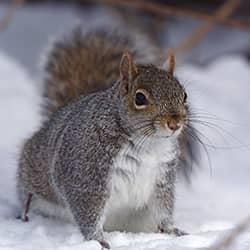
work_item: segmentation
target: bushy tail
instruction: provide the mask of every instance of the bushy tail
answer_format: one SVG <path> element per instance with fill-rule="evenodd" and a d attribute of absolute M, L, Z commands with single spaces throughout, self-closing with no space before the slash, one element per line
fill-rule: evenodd
<path fill-rule="evenodd" d="M 111 86 L 113 82 L 117 80 L 119 76 L 119 65 L 123 52 L 127 50 L 131 52 L 136 60 L 142 62 L 155 62 L 157 57 L 157 50 L 152 44 L 145 42 L 145 38 L 139 39 L 144 42 L 137 43 L 138 39 L 130 34 L 116 30 L 111 31 L 104 28 L 101 28 L 85 33 L 77 26 L 71 33 L 55 42 L 49 54 L 45 67 L 46 72 L 44 97 L 47 99 L 46 103 L 46 113 L 50 114 L 54 112 L 60 107 L 64 106 L 81 95 L 87 95 L 94 92 L 105 89 Z"/>

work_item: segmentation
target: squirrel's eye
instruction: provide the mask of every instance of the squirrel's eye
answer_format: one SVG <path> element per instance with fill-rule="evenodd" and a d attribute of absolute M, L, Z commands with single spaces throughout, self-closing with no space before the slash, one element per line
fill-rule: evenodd
<path fill-rule="evenodd" d="M 135 98 L 135 102 L 136 106 L 144 106 L 148 104 L 148 101 L 144 93 L 140 92 L 137 92 Z"/>
<path fill-rule="evenodd" d="M 187 95 L 188 94 L 184 93 L 184 104 L 187 100 Z"/>

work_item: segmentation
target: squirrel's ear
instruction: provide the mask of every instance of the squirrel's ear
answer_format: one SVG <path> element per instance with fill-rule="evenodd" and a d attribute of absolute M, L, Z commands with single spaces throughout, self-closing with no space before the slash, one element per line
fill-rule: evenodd
<path fill-rule="evenodd" d="M 165 62 L 164 66 L 169 74 L 172 76 L 173 76 L 175 68 L 175 64 L 176 60 L 175 59 L 175 55 L 173 49 L 169 49 L 168 52 L 168 57 L 166 63 Z"/>
<path fill-rule="evenodd" d="M 126 81 L 132 80 L 137 76 L 138 72 L 137 68 L 133 60 L 132 56 L 129 52 L 125 52 L 122 57 L 120 64 L 120 76 L 122 80 L 128 80 Z"/>

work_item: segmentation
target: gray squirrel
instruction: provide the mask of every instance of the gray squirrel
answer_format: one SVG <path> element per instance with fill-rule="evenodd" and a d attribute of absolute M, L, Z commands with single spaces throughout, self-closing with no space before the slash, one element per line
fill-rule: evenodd
<path fill-rule="evenodd" d="M 76 223 L 85 239 L 99 241 L 103 247 L 110 248 L 103 236 L 103 230 L 117 230 L 137 232 L 160 232 L 177 235 L 181 235 L 185 233 L 174 227 L 173 218 L 176 176 L 183 152 L 182 145 L 186 140 L 183 133 L 188 122 L 188 114 L 187 95 L 183 87 L 174 75 L 175 61 L 173 53 L 169 55 L 166 68 L 155 67 L 158 55 L 155 48 L 149 44 L 150 49 L 141 49 L 131 34 L 100 30 L 83 33 L 78 27 L 72 34 L 55 42 L 48 57 L 46 65 L 45 91 L 47 119 L 38 132 L 25 142 L 20 156 L 17 177 L 17 189 L 22 208 L 22 219 L 27 221 L 29 209 L 49 215 L 62 217 Z"/>

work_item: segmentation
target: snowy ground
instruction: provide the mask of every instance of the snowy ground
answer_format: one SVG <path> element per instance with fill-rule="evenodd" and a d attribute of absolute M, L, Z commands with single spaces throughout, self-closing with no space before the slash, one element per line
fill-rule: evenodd
<path fill-rule="evenodd" d="M 176 222 L 178 226 L 188 231 L 190 235 L 179 238 L 158 234 L 136 234 L 115 232 L 106 234 L 107 239 L 111 242 L 112 249 L 174 249 L 198 249 L 209 246 L 219 237 L 235 226 L 237 222 L 248 215 L 250 204 L 249 195 L 250 185 L 249 146 L 250 136 L 248 130 L 250 118 L 249 110 L 250 72 L 250 66 L 241 57 L 223 57 L 206 68 L 200 68 L 187 66 L 180 68 L 179 73 L 192 97 L 194 106 L 203 109 L 224 119 L 232 122 L 214 121 L 224 127 L 231 135 L 224 131 L 219 133 L 204 130 L 205 134 L 212 138 L 213 144 L 219 149 L 210 151 L 211 163 L 211 170 L 209 170 L 208 161 L 203 159 L 203 171 L 199 171 L 194 175 L 192 187 L 188 187 L 180 181 L 177 196 Z M 17 165 L 17 153 L 24 138 L 28 136 L 39 124 L 39 108 L 40 98 L 38 94 L 37 83 L 26 73 L 24 69 L 13 60 L 0 52 L 0 115 L 1 119 L 0 128 L 0 174 L 0 249 L 16 249 L 21 250 L 36 249 L 58 249 L 62 250 L 71 249 L 101 249 L 97 242 L 82 242 L 82 237 L 75 226 L 33 215 L 29 223 L 23 223 L 15 219 L 17 204 L 15 190 L 15 173 Z M 234 249 L 250 249 L 250 231 L 243 234 Z"/>

